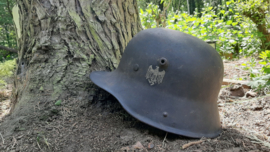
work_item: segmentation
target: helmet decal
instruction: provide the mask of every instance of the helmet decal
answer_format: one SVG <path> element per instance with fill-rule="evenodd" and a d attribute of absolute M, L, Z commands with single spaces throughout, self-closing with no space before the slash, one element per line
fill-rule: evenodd
<path fill-rule="evenodd" d="M 157 65 L 155 70 L 154 68 L 153 70 L 152 65 L 150 65 L 146 74 L 146 78 L 150 84 L 151 86 L 157 83 L 157 84 L 161 84 L 165 75 L 165 71 L 164 70 L 160 72 L 159 69 L 159 68 Z"/>

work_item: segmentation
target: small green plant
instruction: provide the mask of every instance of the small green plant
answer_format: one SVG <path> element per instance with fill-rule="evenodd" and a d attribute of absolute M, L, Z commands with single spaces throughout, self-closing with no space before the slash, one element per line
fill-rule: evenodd
<path fill-rule="evenodd" d="M 241 66 L 243 67 L 243 70 L 245 70 L 249 71 L 249 76 L 250 78 L 254 78 L 259 76 L 261 75 L 261 71 L 256 68 L 257 63 L 258 64 L 255 58 L 253 56 L 250 60 L 245 63 L 244 62 Z"/>
<path fill-rule="evenodd" d="M 259 90 L 269 90 L 270 86 L 270 51 L 268 50 L 267 50 L 259 54 L 260 59 L 261 57 L 261 61 L 258 63 L 262 65 L 262 67 L 260 71 L 261 73 L 257 75 L 253 75 L 252 77 L 252 81 L 248 84 L 254 89 Z"/>
<path fill-rule="evenodd" d="M 45 143 L 50 150 L 50 145 L 51 145 L 48 141 L 44 134 L 45 133 L 39 132 L 37 136 L 37 139 L 36 140 L 39 147 L 40 147 L 39 143 Z"/>
<path fill-rule="evenodd" d="M 55 104 L 56 106 L 60 106 L 62 102 L 62 100 L 58 100 Z"/>
<path fill-rule="evenodd" d="M 3 79 L 6 77 L 11 76 L 13 74 L 13 70 L 14 70 L 16 63 L 14 58 L 13 60 L 9 60 L 2 63 L 0 61 L 0 88 L 4 86 L 6 83 Z"/>
<path fill-rule="evenodd" d="M 259 57 L 263 60 L 260 62 L 259 62 L 262 66 L 263 64 L 262 71 L 266 74 L 270 74 L 270 64 L 269 66 L 270 60 L 270 51 L 269 50 L 265 50 L 267 51 L 260 53 Z"/>
<path fill-rule="evenodd" d="M 160 9 L 159 11 L 158 6 L 151 3 L 147 6 L 146 10 L 144 10 L 140 9 L 140 16 L 143 27 L 147 29 L 150 28 L 154 28 L 158 27 L 155 25 L 157 25 L 156 20 L 155 20 L 160 12 Z"/>
<path fill-rule="evenodd" d="M 166 27 L 166 12 L 171 2 L 171 0 L 165 0 L 167 1 L 161 0 L 160 4 L 164 2 L 164 9 L 162 12 L 159 8 L 158 5 L 154 5 L 153 3 L 149 3 L 144 12 L 141 8 L 140 11 L 140 16 L 143 27 L 148 29 L 149 28 Z"/>

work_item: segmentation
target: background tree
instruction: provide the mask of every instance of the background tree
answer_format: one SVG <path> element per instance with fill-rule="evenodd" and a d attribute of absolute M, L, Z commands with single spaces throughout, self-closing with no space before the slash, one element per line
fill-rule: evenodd
<path fill-rule="evenodd" d="M 9 55 L 15 55 L 16 53 L 17 42 L 16 41 L 16 33 L 14 28 L 12 12 L 12 8 L 14 5 L 14 0 L 0 0 L 0 41 L 0 61 L 2 61 L 2 59 L 7 57 Z M 15 53 L 15 54 L 10 53 L 12 52 Z"/>
<path fill-rule="evenodd" d="M 170 2 L 170 4 L 168 10 L 177 11 L 184 11 L 189 12 L 193 16 L 195 11 L 199 13 L 201 16 L 202 9 L 206 3 L 213 7 L 214 11 L 218 12 L 219 7 L 217 6 L 224 4 L 224 3 L 229 0 L 164 0 L 166 3 Z M 164 6 L 164 3 L 161 3 L 161 0 L 138 0 L 138 4 L 141 9 L 145 10 L 147 7 L 149 3 L 151 3 L 155 5 L 158 5 L 160 10 L 162 11 Z"/>
<path fill-rule="evenodd" d="M 14 19 L 19 22 L 19 28 L 17 27 L 18 39 L 18 47 L 19 53 L 17 63 L 15 86 L 13 93 L 13 113 L 22 115 L 29 114 L 32 110 L 30 107 L 38 102 L 41 105 L 52 103 L 58 100 L 63 100 L 72 97 L 76 98 L 80 101 L 85 100 L 91 100 L 96 91 L 89 78 L 90 71 L 108 70 L 112 70 L 117 67 L 126 46 L 133 36 L 142 29 L 139 17 L 137 4 L 137 0 L 105 0 L 101 1 L 95 0 L 91 1 L 87 0 L 17 0 L 18 7 L 17 11 L 18 17 Z"/>
<path fill-rule="evenodd" d="M 264 35 L 261 40 L 262 42 L 262 49 L 270 49 L 270 34 L 268 31 L 269 26 L 269 22 L 267 19 L 269 16 L 269 1 L 267 0 L 247 0 L 239 3 L 239 5 L 238 9 L 241 13 L 247 17 L 249 17 L 257 26 L 258 31 L 261 32 L 262 35 Z"/>

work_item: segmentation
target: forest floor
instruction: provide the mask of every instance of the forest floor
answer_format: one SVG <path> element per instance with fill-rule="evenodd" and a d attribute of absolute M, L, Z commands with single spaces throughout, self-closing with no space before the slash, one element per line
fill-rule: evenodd
<path fill-rule="evenodd" d="M 266 95 L 262 96 L 256 95 L 250 90 L 245 89 L 240 85 L 222 86 L 218 102 L 220 115 L 223 131 L 219 137 L 212 139 L 193 139 L 168 133 L 154 128 L 138 121 L 129 115 L 113 97 L 107 100 L 101 102 L 89 103 L 78 102 L 73 99 L 67 99 L 62 102 L 60 107 L 50 103 L 42 105 L 38 103 L 33 110 L 33 113 L 28 116 L 13 117 L 12 115 L 3 116 L 9 112 L 9 100 L 7 99 L 0 101 L 0 151 L 14 152 L 21 151 L 23 152 L 42 151 L 81 152 L 98 151 L 124 151 L 128 152 L 135 151 L 161 151 L 176 152 L 180 151 L 197 152 L 219 151 L 224 152 L 240 152 L 244 151 L 255 152 L 270 152 L 270 96 Z M 243 77 L 248 77 L 248 72 L 241 68 L 241 64 L 247 61 L 247 59 L 242 59 L 235 61 L 224 61 L 225 73 L 225 78 L 232 79 Z M 10 86 L 5 91 L 6 93 L 10 92 Z"/>

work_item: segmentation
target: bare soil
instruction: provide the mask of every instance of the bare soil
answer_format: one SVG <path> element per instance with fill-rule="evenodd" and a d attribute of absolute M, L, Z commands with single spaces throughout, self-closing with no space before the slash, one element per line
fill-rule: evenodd
<path fill-rule="evenodd" d="M 19 151 L 25 152 L 40 151 L 87 152 L 91 151 L 95 152 L 104 151 L 163 151 L 176 152 L 180 151 L 197 152 L 221 151 L 222 152 L 240 152 L 244 151 L 255 152 L 270 152 L 270 97 L 266 96 L 246 97 L 248 96 L 240 97 L 231 96 L 230 91 L 231 86 L 223 86 L 218 102 L 223 132 L 219 137 L 212 139 L 193 139 L 164 132 L 140 122 L 135 119 L 126 112 L 121 106 L 116 99 L 111 96 L 105 100 L 103 98 L 89 102 L 79 102 L 72 98 L 63 100 L 60 106 L 56 106 L 55 103 L 37 102 L 37 105 L 28 105 L 33 112 L 27 116 L 6 115 L 0 122 L 0 151 L 16 152 Z M 239 67 L 245 59 L 237 61 L 227 61 L 224 63 L 225 67 L 225 78 L 229 78 L 234 79 L 234 75 L 238 75 L 238 77 L 245 77 L 248 73 Z M 8 100 L 0 101 L 0 116 L 9 108 L 1 108 L 7 106 Z M 244 90 L 245 93 L 250 90 Z"/>

